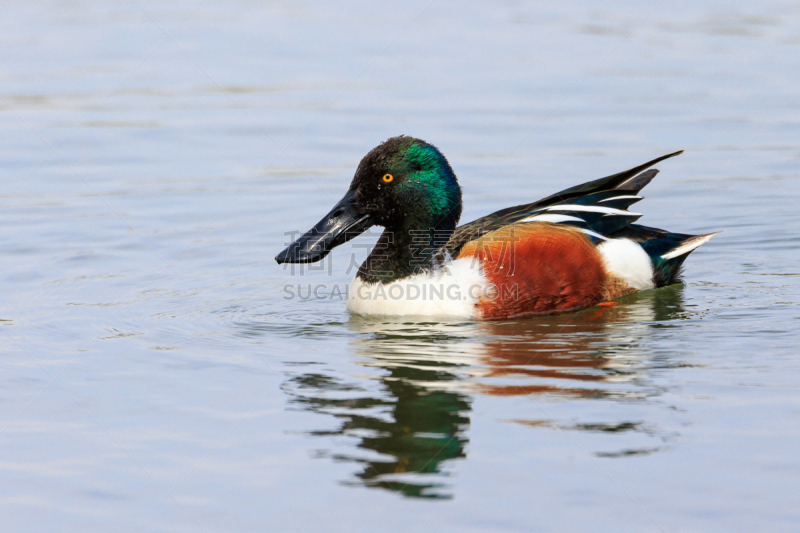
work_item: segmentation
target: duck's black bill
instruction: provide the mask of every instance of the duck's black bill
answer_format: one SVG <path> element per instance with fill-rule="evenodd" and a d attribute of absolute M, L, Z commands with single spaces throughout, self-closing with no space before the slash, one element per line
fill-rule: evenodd
<path fill-rule="evenodd" d="M 361 234 L 373 225 L 369 215 L 360 211 L 355 201 L 355 191 L 351 189 L 334 207 L 327 215 L 310 230 L 295 241 L 275 257 L 276 263 L 312 263 L 322 260 L 334 248 Z"/>

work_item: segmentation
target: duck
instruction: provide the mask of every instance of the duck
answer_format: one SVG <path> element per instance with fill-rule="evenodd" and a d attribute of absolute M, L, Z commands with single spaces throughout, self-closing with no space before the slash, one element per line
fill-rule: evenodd
<path fill-rule="evenodd" d="M 683 150 L 664 155 L 634 168 L 569 188 L 539 200 L 501 210 L 459 226 L 462 209 L 462 191 L 452 167 L 438 148 L 420 139 L 402 134 L 382 142 L 361 159 L 346 194 L 318 223 L 275 256 L 277 264 L 321 262 L 331 251 L 375 226 L 385 228 L 346 291 L 347 310 L 357 315 L 445 317 L 474 320 L 506 320 L 575 312 L 598 306 L 613 306 L 620 297 L 681 282 L 681 269 L 688 255 L 719 232 L 697 235 L 681 234 L 634 223 L 643 215 L 628 209 L 644 198 L 638 194 L 659 172 L 652 165 L 681 154 Z"/>

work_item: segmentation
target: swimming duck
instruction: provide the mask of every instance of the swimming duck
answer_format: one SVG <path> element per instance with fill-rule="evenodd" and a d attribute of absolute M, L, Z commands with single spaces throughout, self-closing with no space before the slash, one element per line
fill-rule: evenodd
<path fill-rule="evenodd" d="M 445 316 L 475 319 L 508 319 L 569 312 L 610 303 L 622 296 L 679 282 L 681 266 L 689 254 L 716 234 L 689 235 L 633 224 L 642 215 L 627 209 L 642 198 L 638 193 L 658 174 L 653 165 L 683 152 L 668 154 L 623 172 L 572 187 L 535 202 L 504 209 L 458 227 L 462 206 L 461 188 L 447 159 L 435 146 L 416 138 L 398 135 L 378 145 L 361 160 L 347 193 L 320 222 L 275 257 L 278 263 L 310 263 L 322 260 L 330 251 L 376 225 L 385 228 L 370 254 L 360 267 L 346 294 L 348 311 L 366 315 L 412 315 Z"/>

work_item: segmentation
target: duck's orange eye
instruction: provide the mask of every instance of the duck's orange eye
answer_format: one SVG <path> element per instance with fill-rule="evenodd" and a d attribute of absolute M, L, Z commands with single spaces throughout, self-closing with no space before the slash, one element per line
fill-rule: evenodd
<path fill-rule="evenodd" d="M 388 183 L 392 182 L 394 178 L 392 174 L 385 174 L 382 179 L 384 181 L 382 182 Z"/>

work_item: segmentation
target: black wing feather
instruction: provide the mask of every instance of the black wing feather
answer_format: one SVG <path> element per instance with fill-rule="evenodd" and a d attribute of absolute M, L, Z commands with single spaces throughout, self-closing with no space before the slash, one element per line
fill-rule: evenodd
<path fill-rule="evenodd" d="M 660 157 L 628 170 L 566 189 L 538 201 L 504 209 L 461 226 L 456 229 L 443 250 L 455 257 L 465 244 L 487 233 L 545 211 L 552 206 L 560 204 L 596 205 L 624 210 L 641 198 L 630 198 L 613 200 L 605 205 L 602 200 L 622 196 L 635 196 L 658 174 L 657 170 L 646 170 L 653 165 L 684 152 L 680 150 Z M 610 216 L 591 212 L 558 210 L 558 214 L 570 215 L 582 220 L 573 224 L 604 234 L 614 233 L 628 226 L 642 215 L 634 213 Z"/>

